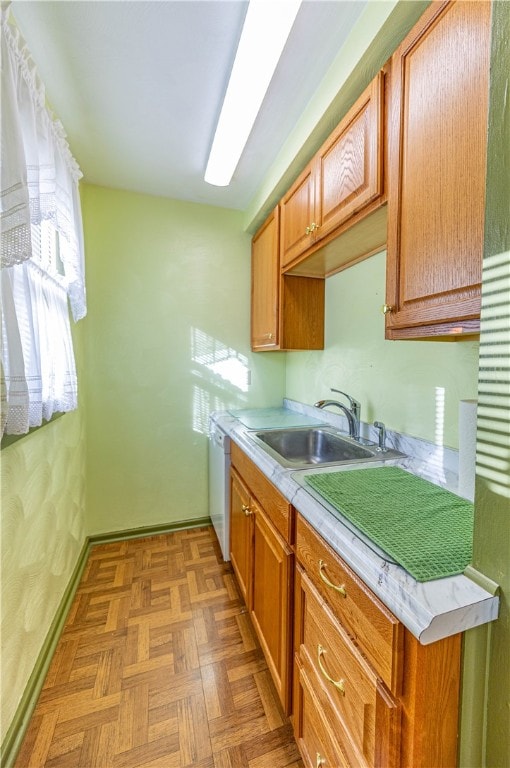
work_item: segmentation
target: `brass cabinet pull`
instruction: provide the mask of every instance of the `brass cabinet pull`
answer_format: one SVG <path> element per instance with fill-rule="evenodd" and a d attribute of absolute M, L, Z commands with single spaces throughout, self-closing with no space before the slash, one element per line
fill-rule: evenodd
<path fill-rule="evenodd" d="M 264 334 L 264 338 L 271 340 L 273 339 L 273 333 L 271 332 L 267 332 L 269 333 Z"/>
<path fill-rule="evenodd" d="M 392 305 L 384 304 L 382 307 L 382 312 L 384 315 L 388 314 L 392 312 L 394 308 Z"/>
<path fill-rule="evenodd" d="M 310 227 L 310 232 L 314 232 L 314 231 L 319 229 L 320 227 L 320 225 L 319 225 L 314 222 L 313 221 Z"/>
<path fill-rule="evenodd" d="M 311 226 L 307 226 L 305 230 L 305 232 L 308 236 L 312 231 L 310 227 Z"/>
<path fill-rule="evenodd" d="M 252 512 L 249 506 L 243 504 L 241 508 L 243 512 L 244 512 L 246 516 L 250 516 L 252 513 Z"/>
<path fill-rule="evenodd" d="M 316 754 L 316 768 L 320 768 L 326 764 L 324 759 L 318 751 Z"/>
<path fill-rule="evenodd" d="M 327 578 L 322 571 L 326 568 L 326 564 L 321 558 L 319 561 L 319 575 L 322 581 L 329 587 L 335 590 L 340 593 L 343 597 L 347 597 L 346 588 L 345 590 L 345 585 L 336 585 L 331 582 Z"/>
<path fill-rule="evenodd" d="M 345 681 L 342 679 L 336 681 L 332 678 L 328 674 L 325 669 L 322 662 L 322 658 L 325 653 L 325 649 L 318 643 L 317 650 L 317 654 L 318 664 L 321 672 L 325 678 L 339 690 L 342 695 L 345 695 Z"/>

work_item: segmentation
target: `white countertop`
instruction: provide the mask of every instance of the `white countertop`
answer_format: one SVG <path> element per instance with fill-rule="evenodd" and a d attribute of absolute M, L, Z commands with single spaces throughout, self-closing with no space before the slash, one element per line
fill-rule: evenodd
<path fill-rule="evenodd" d="M 221 427 L 243 450 L 284 496 L 423 645 L 497 619 L 499 599 L 464 575 L 455 576 L 422 583 L 417 581 L 400 566 L 385 559 L 375 546 L 369 546 L 348 522 L 344 524 L 337 513 L 323 500 L 319 501 L 303 485 L 303 477 L 306 472 L 332 471 L 332 467 L 310 470 L 293 470 L 284 468 L 251 440 L 249 428 L 231 413 L 225 411 L 212 414 L 211 421 Z M 434 482 L 456 492 L 456 472 L 454 452 L 417 441 L 390 433 L 388 444 L 409 455 L 402 459 L 394 459 L 390 463 Z M 303 423 L 317 424 L 319 420 L 339 425 L 336 415 L 291 401 L 284 401 L 286 409 L 285 413 L 278 409 L 260 409 L 261 421 L 265 428 L 285 426 L 289 418 L 288 412 L 301 415 Z M 383 462 L 372 462 L 335 467 L 334 471 L 354 471 L 358 468 L 383 466 Z M 237 413 L 250 425 L 257 422 L 251 410 L 249 418 L 244 418 L 243 412 Z M 438 460 L 437 452 L 444 461 Z"/>

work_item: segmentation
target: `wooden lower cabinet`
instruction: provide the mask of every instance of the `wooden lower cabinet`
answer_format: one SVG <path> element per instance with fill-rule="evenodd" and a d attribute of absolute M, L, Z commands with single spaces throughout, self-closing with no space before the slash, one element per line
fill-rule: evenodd
<path fill-rule="evenodd" d="M 232 471 L 230 483 L 231 509 L 231 553 L 231 562 L 243 598 L 247 606 L 251 606 L 252 582 L 252 540 L 253 536 L 252 515 L 250 505 L 251 500 L 249 490 L 236 473 Z"/>
<path fill-rule="evenodd" d="M 231 561 L 254 628 L 264 654 L 285 714 L 290 714 L 292 673 L 292 623 L 294 555 L 289 543 L 291 529 L 290 506 L 252 462 L 233 443 L 232 447 L 231 492 Z"/>
<path fill-rule="evenodd" d="M 291 714 L 295 736 L 307 768 L 451 768 L 457 765 L 458 716 L 460 680 L 461 634 L 423 646 L 398 620 L 307 521 L 302 518 L 234 441 L 231 454 L 231 562 L 285 714 Z"/>
<path fill-rule="evenodd" d="M 251 618 L 283 706 L 288 715 L 290 706 L 292 615 L 293 554 L 291 549 L 273 527 L 269 519 L 258 505 L 254 503 L 253 573 L 254 577 L 251 611 Z"/>
<path fill-rule="evenodd" d="M 378 676 L 320 596 L 302 569 L 297 567 L 296 590 L 299 594 L 299 616 L 296 654 L 297 702 L 307 699 L 300 689 L 311 689 L 321 718 L 328 726 L 333 738 L 333 753 L 342 756 L 346 766 L 397 766 L 400 742 L 401 704 L 388 691 Z M 303 715 L 298 713 L 295 720 L 302 729 Z M 326 753 L 332 750 L 331 742 L 323 748 Z M 298 736 L 303 741 L 303 734 Z"/>
<path fill-rule="evenodd" d="M 296 529 L 296 550 L 297 558 L 295 578 L 293 719 L 295 735 L 306 765 L 396 768 L 439 768 L 457 765 L 457 739 L 460 672 L 460 634 L 424 647 L 366 587 L 358 590 L 360 580 L 309 524 L 298 515 Z"/>
<path fill-rule="evenodd" d="M 340 623 L 351 637 L 355 638 L 358 645 L 362 646 L 364 655 L 390 691 L 396 695 L 400 692 L 402 683 L 402 660 L 404 633 L 404 627 L 388 609 L 373 594 L 362 581 L 322 539 L 300 515 L 297 521 L 296 553 L 311 582 L 324 601 L 328 604 Z"/>

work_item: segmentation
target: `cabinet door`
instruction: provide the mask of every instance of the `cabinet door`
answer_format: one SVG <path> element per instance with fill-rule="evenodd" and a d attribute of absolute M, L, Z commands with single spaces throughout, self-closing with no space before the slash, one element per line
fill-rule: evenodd
<path fill-rule="evenodd" d="M 386 338 L 403 338 L 476 332 L 479 328 L 480 290 L 483 247 L 491 2 L 434 2 L 395 53 L 392 63 L 389 163 Z"/>
<path fill-rule="evenodd" d="M 250 493 L 235 471 L 231 469 L 231 561 L 240 589 L 243 598 L 248 608 L 250 609 L 252 573 L 252 522 L 253 516 L 250 504 Z"/>
<path fill-rule="evenodd" d="M 253 564 L 254 572 L 252 610 L 251 618 L 267 661 L 285 713 L 289 713 L 290 707 L 291 613 L 292 568 L 293 564 L 292 551 L 273 527 L 260 507 L 252 501 L 254 512 L 254 531 Z"/>
<path fill-rule="evenodd" d="M 270 349 L 278 346 L 279 288 L 280 279 L 279 260 L 279 208 L 276 207 L 254 237 L 252 243 L 252 277 L 251 300 L 251 339 L 252 349 Z"/>
<path fill-rule="evenodd" d="M 314 193 L 315 187 L 312 163 L 301 174 L 280 202 L 281 217 L 280 252 L 281 267 L 284 268 L 314 243 L 314 229 L 312 225 L 314 221 Z"/>
<path fill-rule="evenodd" d="M 384 146 L 383 123 L 384 91 L 384 74 L 381 72 L 364 92 L 318 153 L 316 157 L 315 182 L 315 218 L 318 225 L 317 238 L 321 239 L 355 213 L 383 194 L 383 168 Z"/>

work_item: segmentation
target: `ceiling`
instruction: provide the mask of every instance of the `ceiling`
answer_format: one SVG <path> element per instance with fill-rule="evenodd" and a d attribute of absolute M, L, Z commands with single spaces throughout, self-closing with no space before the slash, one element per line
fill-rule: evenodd
<path fill-rule="evenodd" d="M 213 187 L 202 180 L 247 7 L 245 0 L 86 0 L 13 0 L 11 10 L 46 86 L 47 99 L 67 131 L 69 143 L 88 183 L 245 210 L 275 158 L 336 56 L 368 0 L 304 0 L 243 155 L 229 187 Z"/>

